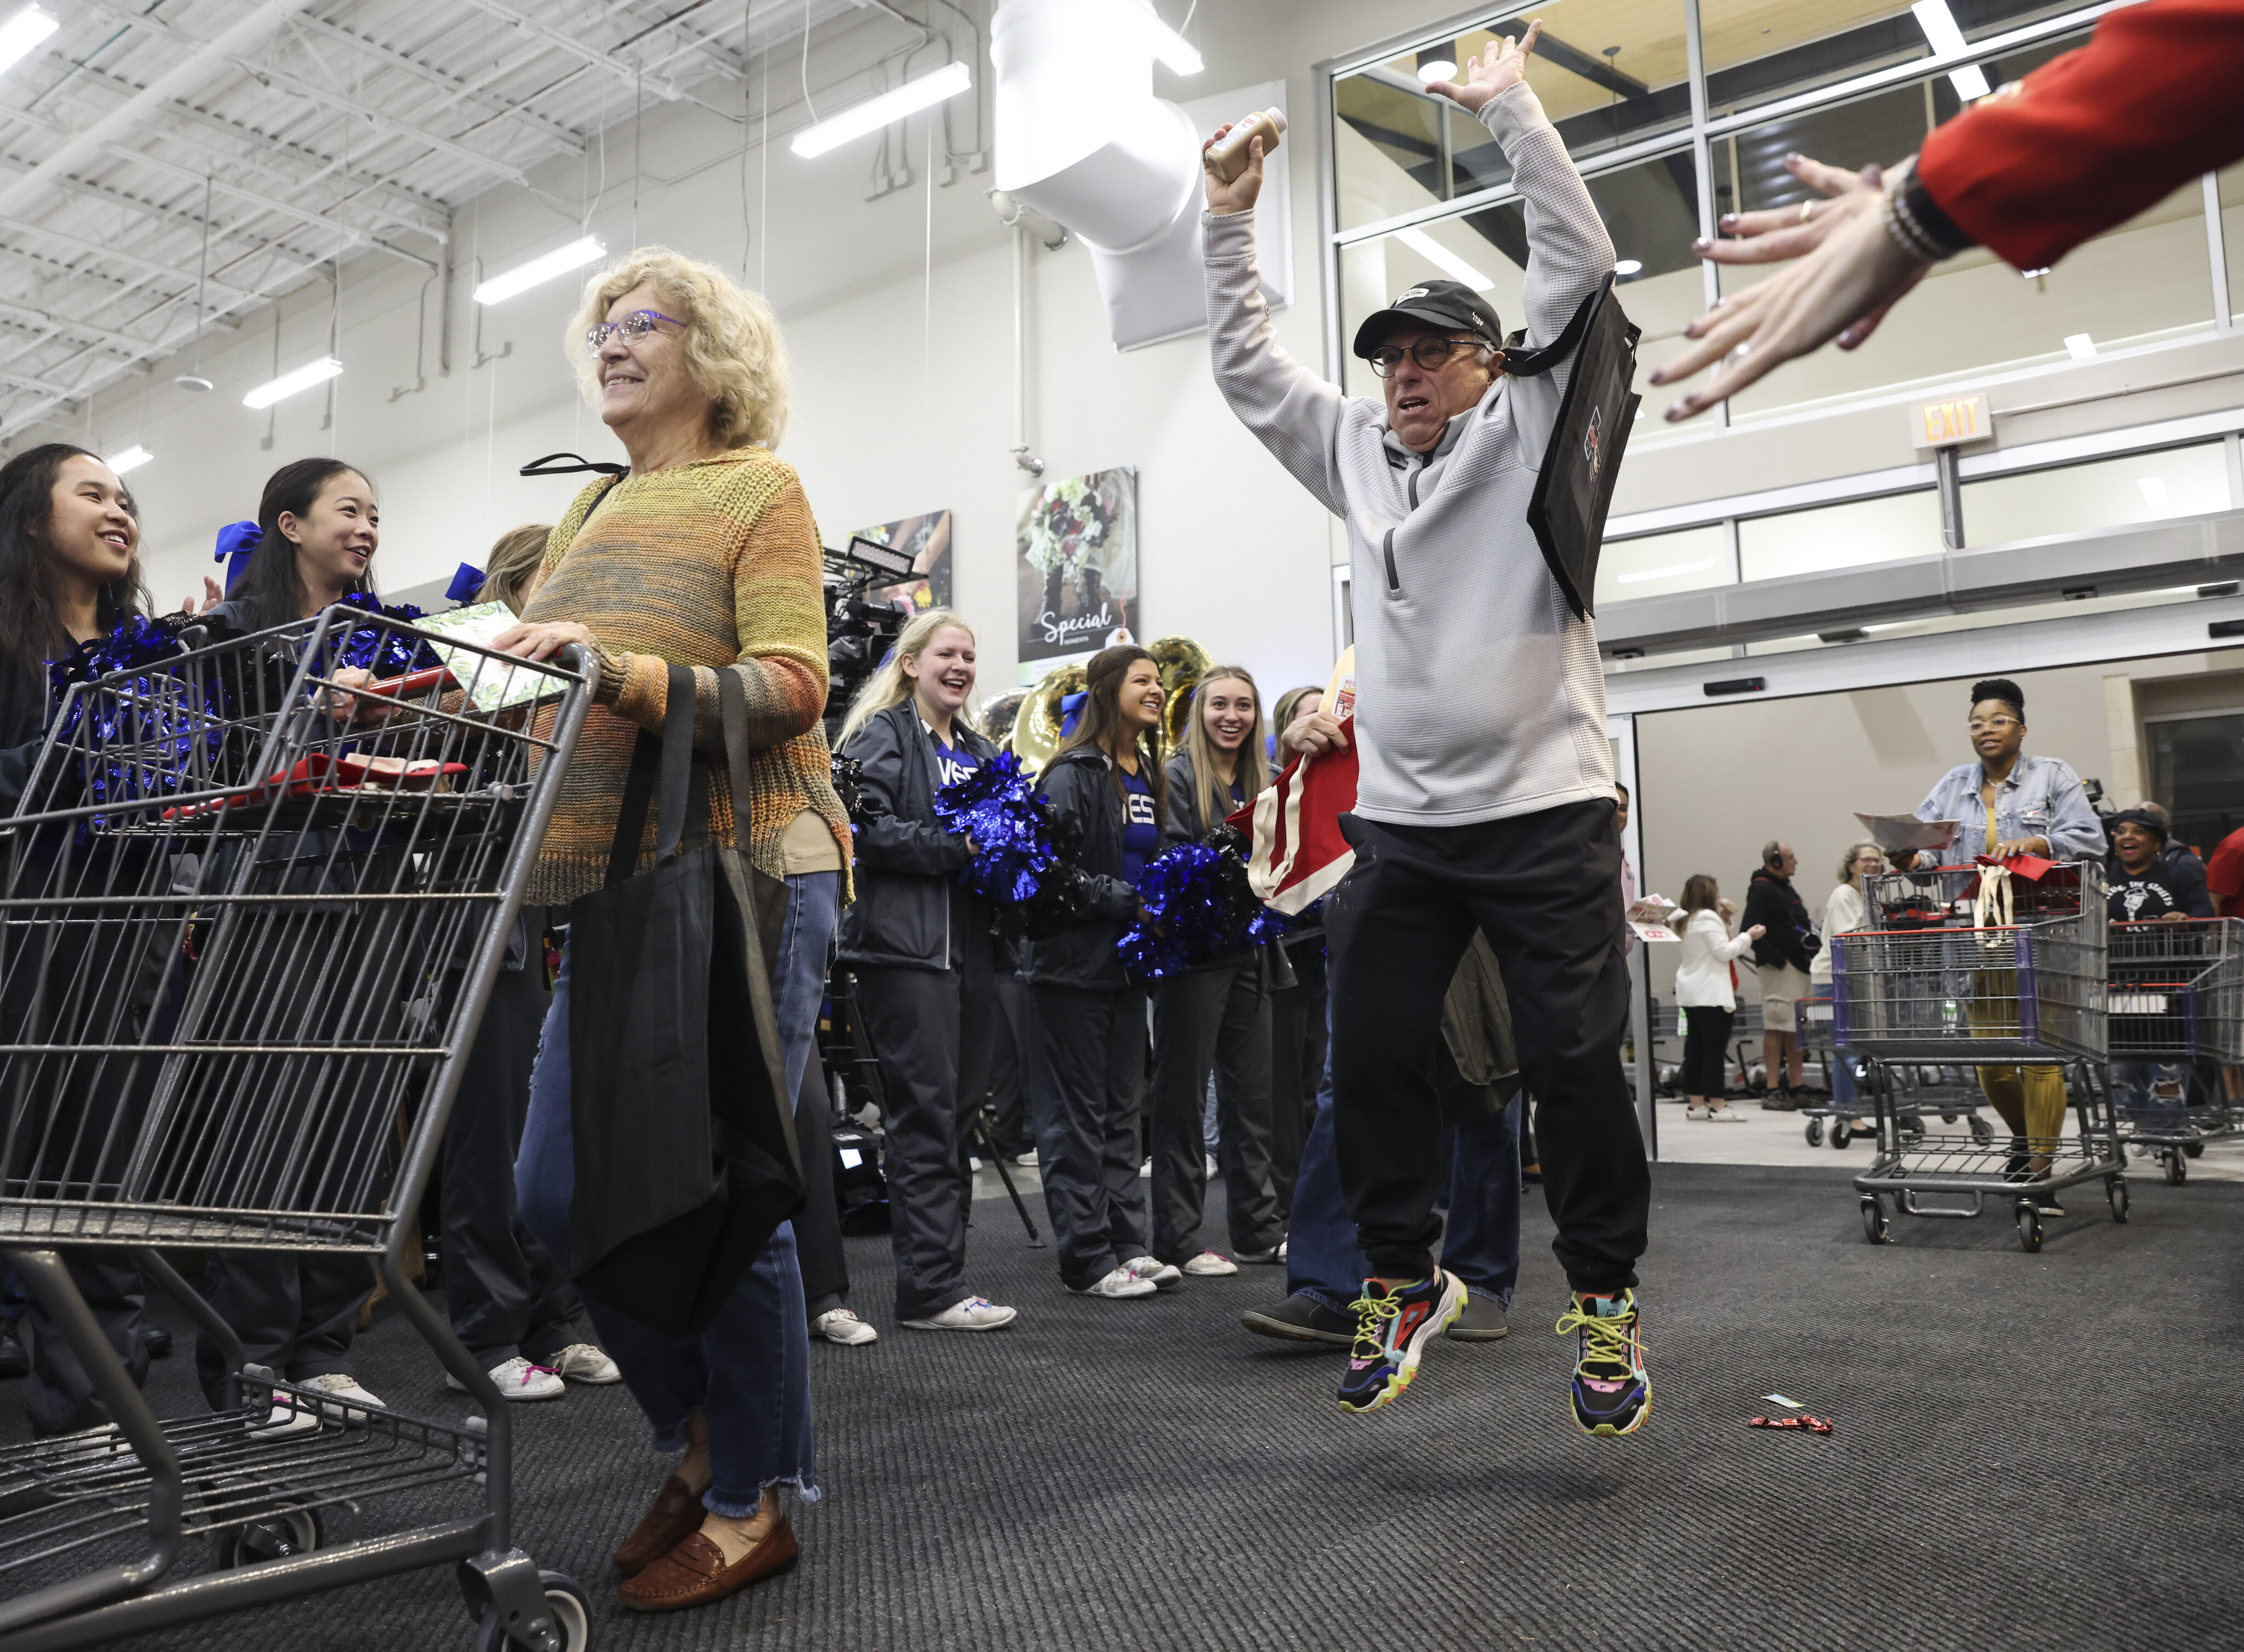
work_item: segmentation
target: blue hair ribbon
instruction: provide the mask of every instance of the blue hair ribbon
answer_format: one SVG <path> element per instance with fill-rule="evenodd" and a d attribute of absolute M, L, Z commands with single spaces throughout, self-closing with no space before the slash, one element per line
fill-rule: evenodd
<path fill-rule="evenodd" d="M 1083 709 L 1090 696 L 1086 689 L 1064 696 L 1060 702 L 1063 716 L 1061 734 L 1063 738 L 1072 735 L 1079 724 Z"/>
<path fill-rule="evenodd" d="M 456 603 L 470 603 L 478 595 L 487 579 L 486 572 L 463 561 L 458 567 L 445 592 L 446 599 Z"/>
<path fill-rule="evenodd" d="M 240 521 L 225 525 L 217 534 L 213 560 L 226 565 L 225 587 L 229 595 L 246 570 L 251 558 L 261 540 L 262 531 L 254 521 Z"/>

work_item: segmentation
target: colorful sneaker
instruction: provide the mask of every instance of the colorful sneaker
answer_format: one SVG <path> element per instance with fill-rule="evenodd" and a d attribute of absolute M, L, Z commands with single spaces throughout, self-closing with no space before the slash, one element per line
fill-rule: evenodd
<path fill-rule="evenodd" d="M 1456 1275 L 1437 1269 L 1431 1277 L 1389 1290 L 1375 1280 L 1365 1280 L 1362 1294 L 1351 1305 L 1356 1314 L 1356 1329 L 1348 1364 L 1339 1386 L 1338 1399 L 1343 1411 L 1368 1413 L 1396 1399 L 1412 1381 L 1426 1343 L 1459 1318 L 1467 1299 L 1467 1290 Z"/>
<path fill-rule="evenodd" d="M 1162 1263 L 1148 1254 L 1122 1261 L 1120 1267 L 1136 1278 L 1152 1283 L 1157 1289 L 1165 1291 L 1177 1289 L 1182 1284 L 1183 1274 L 1176 1265 Z"/>
<path fill-rule="evenodd" d="M 1585 1434 L 1614 1438 L 1628 1434 L 1640 1426 L 1652 1410 L 1652 1386 L 1643 1360 L 1639 1317 L 1632 1290 L 1613 1296 L 1589 1296 L 1575 1292 L 1571 1310 L 1558 1322 L 1557 1334 L 1578 1333 L 1578 1355 L 1571 1387 L 1572 1414 Z"/>

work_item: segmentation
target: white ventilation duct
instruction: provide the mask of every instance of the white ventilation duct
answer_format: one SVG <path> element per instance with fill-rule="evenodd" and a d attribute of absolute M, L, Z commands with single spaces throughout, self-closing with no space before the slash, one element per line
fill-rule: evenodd
<path fill-rule="evenodd" d="M 1091 254 L 1118 349 L 1191 333 L 1205 325 L 1200 225 L 1202 194 L 1200 130 L 1260 108 L 1243 91 L 1181 106 L 1153 96 L 1152 76 L 1158 19 L 1147 0 L 1003 0 L 990 23 L 990 50 L 995 75 L 995 186 L 1075 234 Z M 1267 276 L 1273 251 L 1286 254 L 1284 179 L 1273 167 L 1264 193 L 1261 226 Z M 1277 303 L 1291 295 L 1289 261 L 1282 281 L 1267 280 Z M 1227 112 L 1200 120 L 1208 105 Z"/>

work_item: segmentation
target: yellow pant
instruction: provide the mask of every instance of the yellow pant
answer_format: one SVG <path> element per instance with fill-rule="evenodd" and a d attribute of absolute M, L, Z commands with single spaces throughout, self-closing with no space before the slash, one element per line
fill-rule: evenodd
<path fill-rule="evenodd" d="M 2028 1137 L 2029 1150 L 2041 1154 L 2054 1152 L 2064 1133 L 2067 1096 L 2063 1068 L 2053 1065 L 2037 1065 L 2023 1069 L 2011 1066 L 1980 1068 L 1979 1080 L 1983 1093 L 2014 1135 Z M 1974 994 L 1966 1009 L 1975 1037 L 2016 1038 L 2020 1032 L 2015 1008 L 2017 984 L 2013 970 L 1979 972 L 1974 978 Z"/>

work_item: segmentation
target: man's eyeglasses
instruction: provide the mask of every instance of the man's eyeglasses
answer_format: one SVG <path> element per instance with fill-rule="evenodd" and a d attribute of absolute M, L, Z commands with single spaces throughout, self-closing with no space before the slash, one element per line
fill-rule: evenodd
<path fill-rule="evenodd" d="M 1407 355 L 1423 371 L 1435 372 L 1448 363 L 1460 350 L 1481 346 L 1484 342 L 1477 338 L 1426 337 L 1419 340 L 1407 349 L 1392 345 L 1382 347 L 1369 358 L 1373 372 L 1382 378 L 1389 376 Z"/>
<path fill-rule="evenodd" d="M 612 337 L 620 335 L 628 342 L 635 342 L 651 334 L 658 322 L 666 322 L 682 329 L 686 323 L 651 310 L 639 310 L 629 314 L 618 321 L 599 322 L 587 330 L 586 340 L 590 351 L 597 355 Z"/>

